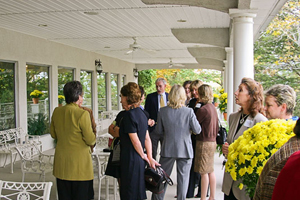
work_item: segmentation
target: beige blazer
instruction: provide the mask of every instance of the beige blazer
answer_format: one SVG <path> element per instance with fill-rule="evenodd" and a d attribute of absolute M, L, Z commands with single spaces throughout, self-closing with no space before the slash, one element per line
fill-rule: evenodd
<path fill-rule="evenodd" d="M 239 121 L 241 114 L 240 110 L 239 112 L 233 113 L 229 116 L 229 121 L 228 119 L 229 125 L 229 130 L 228 134 L 227 141 L 229 144 L 233 143 L 236 139 L 242 135 L 245 130 L 252 127 L 257 123 L 263 121 L 267 121 L 266 117 L 259 113 L 253 118 L 250 116 L 247 118 L 248 122 L 244 122 L 244 123 L 239 130 L 236 135 L 235 135 Z M 222 191 L 227 195 L 229 195 L 231 187 L 235 197 L 239 200 L 250 200 L 250 199 L 247 194 L 246 196 L 245 185 L 242 191 L 237 186 L 242 182 L 240 181 L 233 181 L 233 180 L 230 174 L 226 172 L 224 172 L 224 176 L 223 180 Z"/>
<path fill-rule="evenodd" d="M 50 132 L 52 137 L 57 140 L 55 152 L 53 174 L 56 178 L 73 181 L 85 181 L 94 179 L 92 160 L 91 155 L 90 146 L 95 144 L 95 135 L 93 132 L 89 112 L 79 108 L 77 104 L 72 103 L 66 105 L 62 107 L 58 107 L 54 110 L 51 121 Z"/>

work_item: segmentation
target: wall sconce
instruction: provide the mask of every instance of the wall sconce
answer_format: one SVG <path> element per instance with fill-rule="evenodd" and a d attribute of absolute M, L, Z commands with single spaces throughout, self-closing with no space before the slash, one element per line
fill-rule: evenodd
<path fill-rule="evenodd" d="M 138 78 L 139 73 L 138 75 L 138 69 L 136 68 L 133 69 L 133 74 L 135 78 Z"/>
<path fill-rule="evenodd" d="M 96 58 L 95 63 L 96 70 L 100 75 L 102 73 L 103 69 L 100 59 L 98 61 Z"/>

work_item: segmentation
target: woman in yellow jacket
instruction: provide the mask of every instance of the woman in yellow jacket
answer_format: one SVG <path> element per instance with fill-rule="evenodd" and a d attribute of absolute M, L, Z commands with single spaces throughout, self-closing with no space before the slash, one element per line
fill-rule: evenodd
<path fill-rule="evenodd" d="M 90 146 L 95 144 L 96 139 L 92 129 L 90 117 L 89 113 L 78 106 L 78 104 L 82 99 L 83 92 L 81 83 L 78 81 L 70 81 L 64 87 L 64 91 L 65 99 L 67 104 L 62 107 L 57 107 L 54 111 L 52 117 L 50 131 L 52 137 L 57 140 L 57 143 L 55 152 L 53 174 L 57 179 L 57 187 L 59 200 L 89 200 L 88 194 L 89 186 L 94 177 Z"/>

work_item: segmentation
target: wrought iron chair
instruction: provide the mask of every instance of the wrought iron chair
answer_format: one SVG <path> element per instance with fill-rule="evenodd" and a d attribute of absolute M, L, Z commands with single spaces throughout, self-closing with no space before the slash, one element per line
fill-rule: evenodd
<path fill-rule="evenodd" d="M 41 143 L 38 137 L 38 141 L 36 142 L 29 140 L 29 135 L 25 133 L 23 129 L 19 127 L 19 128 L 10 129 L 2 131 L 0 131 L 0 154 L 5 154 L 5 160 L 3 166 L 4 167 L 6 166 L 7 162 L 7 157 L 10 156 L 11 160 L 11 173 L 13 173 L 13 164 L 15 163 L 17 155 L 18 154 L 15 148 L 16 147 L 26 145 L 24 146 L 29 146 L 26 144 L 33 143 L 34 143 L 41 148 Z M 25 142 L 22 142 L 22 138 L 23 140 Z"/>
<path fill-rule="evenodd" d="M 48 200 L 50 199 L 50 195 L 52 184 L 52 182 L 18 182 L 4 181 L 0 180 L 0 199 L 15 200 Z"/>
<path fill-rule="evenodd" d="M 51 172 L 52 172 L 53 168 L 54 155 L 46 155 L 42 153 L 38 147 L 34 144 L 27 144 L 29 145 L 25 145 L 18 147 L 16 147 L 16 149 L 19 154 L 21 158 L 22 183 L 24 180 L 26 172 L 27 173 L 36 174 L 40 174 L 40 180 L 41 182 L 42 177 L 44 182 L 46 173 Z"/>

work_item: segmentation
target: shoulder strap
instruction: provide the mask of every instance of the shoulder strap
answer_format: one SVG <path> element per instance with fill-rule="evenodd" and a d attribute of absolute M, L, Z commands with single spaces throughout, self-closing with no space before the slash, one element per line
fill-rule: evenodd
<path fill-rule="evenodd" d="M 159 173 L 163 176 L 167 183 L 171 186 L 173 185 L 173 181 L 172 180 L 166 172 L 159 166 L 156 167 L 156 168 L 158 172 Z"/>

